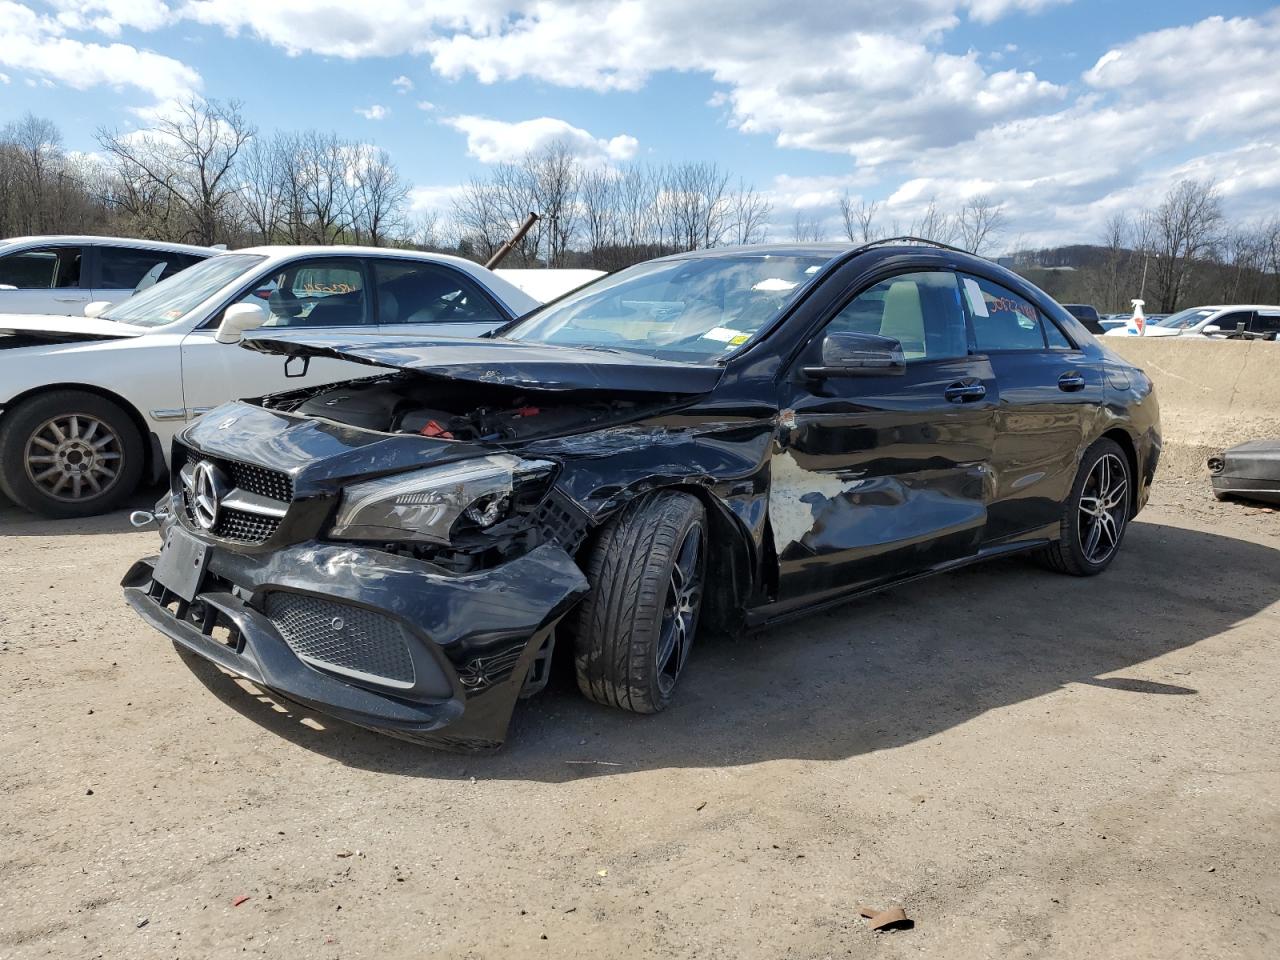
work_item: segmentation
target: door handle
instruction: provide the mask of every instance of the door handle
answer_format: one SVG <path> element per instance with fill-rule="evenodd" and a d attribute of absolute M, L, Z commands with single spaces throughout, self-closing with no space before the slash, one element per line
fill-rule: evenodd
<path fill-rule="evenodd" d="M 961 381 L 950 385 L 944 392 L 944 396 L 948 401 L 958 403 L 969 402 L 982 399 L 986 394 L 986 387 L 980 383 L 969 383 Z"/>
<path fill-rule="evenodd" d="M 54 301 L 62 303 L 74 303 L 81 302 L 85 298 L 79 297 L 56 297 Z"/>
<path fill-rule="evenodd" d="M 1078 373 L 1073 372 L 1069 372 L 1061 375 L 1058 380 L 1059 389 L 1065 392 L 1073 392 L 1081 390 L 1087 385 L 1084 376 Z"/>

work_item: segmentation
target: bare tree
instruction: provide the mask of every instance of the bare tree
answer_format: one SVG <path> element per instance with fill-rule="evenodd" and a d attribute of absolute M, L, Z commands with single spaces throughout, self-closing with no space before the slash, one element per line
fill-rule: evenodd
<path fill-rule="evenodd" d="M 177 105 L 171 115 L 161 117 L 151 129 L 129 134 L 103 129 L 98 132 L 99 143 L 117 162 L 123 175 L 147 180 L 169 195 L 174 205 L 184 210 L 189 218 L 189 237 L 197 242 L 211 245 L 217 238 L 217 231 L 234 201 L 238 186 L 233 171 L 241 150 L 256 130 L 242 117 L 238 101 L 222 103 L 193 96 Z"/>
<path fill-rule="evenodd" d="M 386 149 L 362 147 L 354 149 L 349 174 L 353 210 L 352 229 L 356 241 L 378 247 L 404 226 L 403 215 L 409 189 Z"/>
<path fill-rule="evenodd" d="M 1181 301 L 1196 262 L 1207 258 L 1221 237 L 1223 222 L 1220 193 L 1213 180 L 1184 179 L 1172 187 L 1154 213 L 1154 243 L 1158 257 L 1154 266 L 1155 286 L 1162 312 L 1174 312 Z"/>
<path fill-rule="evenodd" d="M 1128 306 L 1128 301 L 1134 294 L 1133 269 L 1135 258 L 1132 250 L 1135 240 L 1134 224 L 1128 214 L 1120 212 L 1108 218 L 1100 238 L 1102 253 L 1101 264 L 1092 279 L 1091 299 L 1103 310 L 1121 310 Z"/>
<path fill-rule="evenodd" d="M 797 209 L 795 213 L 792 228 L 792 241 L 797 243 L 820 242 L 825 239 L 825 234 L 820 217 L 812 210 Z"/>
<path fill-rule="evenodd" d="M 576 201 L 581 170 L 575 156 L 566 144 L 557 142 L 525 157 L 522 164 L 532 202 L 531 209 L 539 213 L 540 239 L 544 240 L 547 266 L 554 266 L 562 262 L 576 227 Z"/>
<path fill-rule="evenodd" d="M 249 142 L 242 155 L 240 201 L 246 222 L 258 243 L 269 243 L 276 239 L 282 222 L 287 216 L 284 186 L 287 148 L 278 134 L 270 138 L 255 137 Z"/>
<path fill-rule="evenodd" d="M 878 201 L 869 202 L 859 198 L 855 204 L 847 189 L 840 198 L 839 206 L 845 233 L 849 240 L 867 243 L 879 238 L 879 233 L 875 226 L 875 222 L 880 206 Z"/>
<path fill-rule="evenodd" d="M 722 243 L 728 224 L 728 212 L 725 198 L 729 175 L 714 163 L 685 162 L 669 166 L 664 172 L 662 194 L 659 211 L 662 239 L 677 249 L 690 250 L 714 247 Z"/>
<path fill-rule="evenodd" d="M 918 219 L 912 221 L 909 231 L 910 235 L 943 243 L 951 243 L 955 238 L 957 227 L 955 218 L 941 210 L 935 198 L 930 198 L 926 207 Z"/>
<path fill-rule="evenodd" d="M 735 244 L 751 244 L 764 242 L 768 232 L 768 221 L 772 211 L 772 204 L 752 187 L 747 185 L 740 179 L 735 192 L 730 197 L 731 223 L 730 232 Z"/>
<path fill-rule="evenodd" d="M 963 206 L 953 222 L 952 234 L 959 236 L 961 246 L 970 253 L 981 254 L 990 245 L 1003 227 L 1004 219 L 1002 205 L 995 203 L 986 193 L 971 198 Z"/>
<path fill-rule="evenodd" d="M 617 204 L 619 177 L 613 172 L 601 166 L 583 172 L 579 180 L 578 198 L 583 238 L 587 250 L 593 263 L 600 258 L 605 248 L 617 243 L 619 228 Z"/>

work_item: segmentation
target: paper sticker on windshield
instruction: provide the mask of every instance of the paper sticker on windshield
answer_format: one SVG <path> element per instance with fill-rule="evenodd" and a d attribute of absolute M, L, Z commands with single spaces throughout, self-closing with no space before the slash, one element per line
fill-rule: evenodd
<path fill-rule="evenodd" d="M 976 281 L 970 278 L 964 278 L 963 282 L 972 313 L 978 317 L 989 317 L 990 315 L 981 289 Z"/>
<path fill-rule="evenodd" d="M 735 346 L 740 345 L 748 341 L 751 337 L 747 334 L 738 334 L 729 341 L 730 344 Z"/>
<path fill-rule="evenodd" d="M 780 278 L 766 278 L 753 285 L 752 290 L 764 292 L 783 292 L 791 290 L 798 286 L 798 282 L 790 281 Z"/>
<path fill-rule="evenodd" d="M 702 335 L 702 338 L 725 343 L 744 342 L 734 339 L 742 335 L 737 331 L 730 328 L 720 327 L 714 327 Z"/>

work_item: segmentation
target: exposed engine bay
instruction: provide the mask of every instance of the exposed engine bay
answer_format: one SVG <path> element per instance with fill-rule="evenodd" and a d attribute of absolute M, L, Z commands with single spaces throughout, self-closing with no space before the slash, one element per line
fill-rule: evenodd
<path fill-rule="evenodd" d="M 603 396 L 599 391 L 533 391 L 500 385 L 460 381 L 443 382 L 406 372 L 270 396 L 261 401 L 265 407 L 384 433 L 410 434 L 445 440 L 504 443 L 583 432 L 645 416 L 673 404 L 680 398 L 653 394 Z"/>

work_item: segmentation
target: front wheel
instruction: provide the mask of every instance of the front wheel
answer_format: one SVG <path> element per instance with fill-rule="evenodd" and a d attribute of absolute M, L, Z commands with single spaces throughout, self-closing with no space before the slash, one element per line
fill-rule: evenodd
<path fill-rule="evenodd" d="M 1119 550 L 1131 511 L 1133 481 L 1127 456 L 1117 443 L 1104 437 L 1091 445 L 1084 455 L 1069 497 L 1063 507 L 1059 539 L 1041 552 L 1041 556 L 1050 567 L 1060 572 L 1078 576 L 1092 576 L 1100 573 L 1108 567 Z"/>
<path fill-rule="evenodd" d="M 584 569 L 592 590 L 578 611 L 575 627 L 575 664 L 579 688 L 590 700 L 639 713 L 657 713 L 669 704 L 693 643 L 701 603 L 707 546 L 705 511 L 697 499 L 687 494 L 667 491 L 632 505 L 606 527 L 588 552 Z"/>
<path fill-rule="evenodd" d="M 137 486 L 143 474 L 144 443 L 131 417 L 117 404 L 96 394 L 75 390 L 59 390 L 36 396 L 7 411 L 0 423 L 0 488 L 17 504 L 33 512 L 51 518 L 83 517 L 105 512 L 119 505 Z"/>

